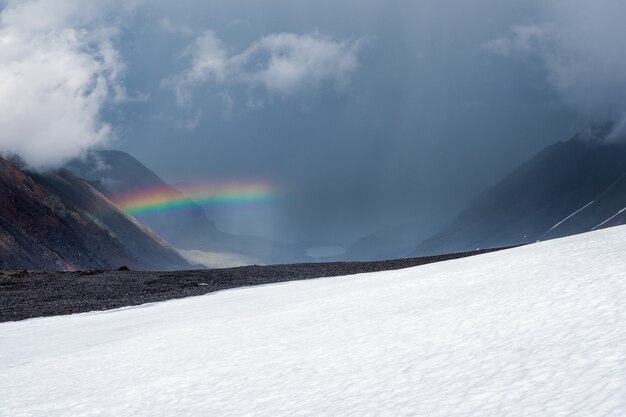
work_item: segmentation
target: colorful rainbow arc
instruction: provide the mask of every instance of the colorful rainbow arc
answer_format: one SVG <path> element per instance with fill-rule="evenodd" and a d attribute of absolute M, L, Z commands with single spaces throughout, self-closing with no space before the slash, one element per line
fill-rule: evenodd
<path fill-rule="evenodd" d="M 268 203 L 273 201 L 279 196 L 275 188 L 264 184 L 230 184 L 219 186 L 203 186 L 183 187 L 176 190 L 166 187 L 126 195 L 115 202 L 123 211 L 132 216 L 136 216 L 186 210 L 196 206 L 250 205 Z"/>

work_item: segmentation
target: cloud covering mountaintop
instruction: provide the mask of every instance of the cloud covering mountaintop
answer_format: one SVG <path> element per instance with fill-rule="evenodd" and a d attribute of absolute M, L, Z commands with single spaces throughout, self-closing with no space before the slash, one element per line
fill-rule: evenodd
<path fill-rule="evenodd" d="M 532 54 L 539 58 L 546 70 L 546 78 L 565 103 L 573 107 L 591 121 L 603 121 L 609 119 L 623 120 L 617 127 L 622 132 L 626 125 L 623 119 L 626 114 L 626 43 L 622 41 L 626 36 L 624 21 L 626 14 L 626 2 L 619 0 L 604 0 L 591 2 L 582 0 L 547 0 L 540 3 L 540 16 L 535 23 L 515 25 L 508 34 L 500 37 L 489 44 L 490 49 L 503 55 Z"/>
<path fill-rule="evenodd" d="M 91 147 L 105 142 L 112 137 L 112 126 L 102 120 L 99 113 L 107 101 L 124 99 L 123 79 L 124 65 L 114 44 L 120 30 L 108 16 L 114 8 L 116 21 L 126 8 L 125 2 L 31 0 L 33 1 L 9 1 L 0 15 L 0 78 L 2 85 L 0 92 L 0 151 L 6 154 L 18 154 L 30 165 L 37 167 L 55 166 Z"/>

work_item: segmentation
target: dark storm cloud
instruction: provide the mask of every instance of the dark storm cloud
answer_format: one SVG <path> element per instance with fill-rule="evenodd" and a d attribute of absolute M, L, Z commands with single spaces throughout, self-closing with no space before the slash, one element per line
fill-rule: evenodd
<path fill-rule="evenodd" d="M 528 21 L 538 13 L 525 2 L 508 3 L 486 0 L 469 3 L 460 1 L 265 1 L 235 0 L 227 2 L 182 0 L 176 3 L 156 2 L 138 19 L 136 32 L 128 35 L 124 50 L 130 68 L 138 68 L 140 76 L 128 75 L 130 88 L 151 94 L 151 103 L 130 105 L 123 118 L 136 111 L 139 120 L 123 121 L 128 131 L 122 146 L 169 179 L 176 180 L 263 178 L 285 186 L 290 196 L 270 208 L 251 210 L 209 210 L 219 224 L 235 232 L 259 233 L 290 240 L 316 239 L 349 241 L 392 223 L 412 222 L 426 224 L 416 235 L 450 219 L 473 195 L 550 142 L 559 140 L 578 127 L 566 110 L 556 105 L 554 93 L 545 86 L 543 73 L 502 60 L 482 47 L 520 22 Z M 281 94 L 259 81 L 252 87 L 229 62 L 265 38 L 286 33 L 298 40 L 314 35 L 343 49 L 362 39 L 369 40 L 353 55 L 359 66 L 347 72 L 349 82 L 340 83 L 328 76 L 293 94 Z M 181 107 L 175 102 L 170 80 L 187 76 L 202 48 L 193 48 L 204 38 L 218 66 L 200 72 L 200 81 L 185 85 L 193 98 Z M 216 69 L 228 67 L 230 72 L 221 75 Z M 176 149 L 163 157 L 163 149 Z M 260 60 L 263 69 L 269 61 Z"/>
<path fill-rule="evenodd" d="M 118 139 L 109 146 L 125 149 L 170 181 L 247 181 L 257 179 L 270 181 L 288 190 L 285 198 L 262 208 L 209 209 L 209 214 L 223 227 L 239 233 L 257 233 L 288 240 L 322 239 L 346 242 L 393 223 L 422 224 L 416 231 L 416 238 L 453 216 L 470 198 L 537 151 L 580 128 L 582 121 L 559 103 L 557 92 L 545 82 L 544 66 L 530 62 L 525 67 L 487 51 L 484 45 L 509 33 L 512 27 L 541 19 L 544 10 L 528 1 L 389 0 L 288 0 L 172 1 L 158 0 L 140 3 L 129 24 L 115 21 L 105 24 L 118 30 L 114 37 L 106 39 L 123 72 L 89 67 L 88 77 L 102 76 L 109 87 L 105 97 L 96 96 L 87 104 L 87 131 L 94 136 L 108 125 Z M 107 62 L 92 55 L 93 49 L 71 49 L 86 64 Z M 114 102 L 117 85 L 129 95 L 148 99 Z M 80 88 L 70 94 L 71 100 L 85 100 L 93 90 Z M 11 4 L 71 4 L 60 0 L 15 1 Z M 103 25 L 95 21 L 83 27 L 88 33 Z M 102 142 L 96 139 L 79 148 Z"/>
<path fill-rule="evenodd" d="M 266 178 L 286 185 L 291 195 L 274 208 L 259 212 L 219 211 L 210 214 L 233 231 L 261 233 L 293 240 L 310 239 L 351 240 L 394 222 L 421 222 L 432 227 L 448 220 L 473 195 L 544 146 L 565 137 L 572 122 L 566 110 L 555 104 L 554 93 L 545 87 L 541 72 L 520 68 L 484 50 L 483 45 L 536 13 L 531 6 L 484 0 L 470 3 L 459 1 L 253 1 L 237 0 L 230 2 L 164 2 L 152 10 L 151 24 L 159 21 L 160 29 L 147 29 L 137 42 L 143 44 L 156 37 L 163 40 L 156 54 L 146 54 L 138 64 L 161 69 L 149 88 L 159 90 L 158 100 L 166 104 L 157 118 L 132 126 L 133 136 L 124 146 L 171 179 L 184 180 L 199 178 Z M 313 34 L 346 48 L 351 40 L 368 39 L 355 56 L 359 67 L 348 72 L 350 80 L 338 92 L 335 80 L 328 77 L 295 94 L 279 94 L 259 81 L 254 89 L 229 62 L 265 38 L 282 32 L 301 39 Z M 184 92 L 193 92 L 193 99 L 183 108 L 172 102 L 171 88 L 160 88 L 162 80 L 187 79 L 200 50 L 211 52 L 211 64 L 198 72 L 200 81 L 186 84 Z M 148 144 L 158 142 L 157 149 L 175 146 L 178 155 L 163 159 L 158 152 L 145 151 Z M 163 61 L 164 49 L 169 51 L 170 60 Z M 195 47 L 199 39 L 206 41 L 203 48 Z"/>

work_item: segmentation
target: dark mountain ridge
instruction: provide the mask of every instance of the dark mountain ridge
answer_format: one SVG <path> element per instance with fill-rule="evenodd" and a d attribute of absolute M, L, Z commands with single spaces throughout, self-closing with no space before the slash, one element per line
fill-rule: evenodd
<path fill-rule="evenodd" d="M 458 216 L 452 223 L 441 232 L 419 245 L 416 254 L 431 254 L 525 244 L 576 234 L 626 223 L 626 143 L 605 140 L 611 129 L 591 128 L 580 133 L 570 140 L 552 145 L 521 166 L 496 185 L 475 198 Z"/>

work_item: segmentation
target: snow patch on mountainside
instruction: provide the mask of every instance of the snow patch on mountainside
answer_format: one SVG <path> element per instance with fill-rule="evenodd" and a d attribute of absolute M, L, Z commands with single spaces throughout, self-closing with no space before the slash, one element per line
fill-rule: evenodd
<path fill-rule="evenodd" d="M 111 311 L 0 324 L 0 416 L 134 415 L 158 416 L 191 415 L 232 416 L 330 416 L 405 415 L 454 416 L 548 415 L 623 416 L 626 410 L 626 227 L 620 227 L 495 253 L 404 270 L 239 289 L 200 297 Z"/>
<path fill-rule="evenodd" d="M 601 223 L 596 226 L 591 229 L 594 230 L 595 230 L 601 227 L 609 222 L 618 216 L 626 211 L 626 207 L 624 207 L 612 216 L 607 219 Z"/>
<path fill-rule="evenodd" d="M 549 229 L 548 232 L 553 230 L 558 227 L 565 222 L 578 214 L 588 207 L 595 203 L 595 199 L 581 208 L 577 210 L 571 214 L 560 221 Z"/>

